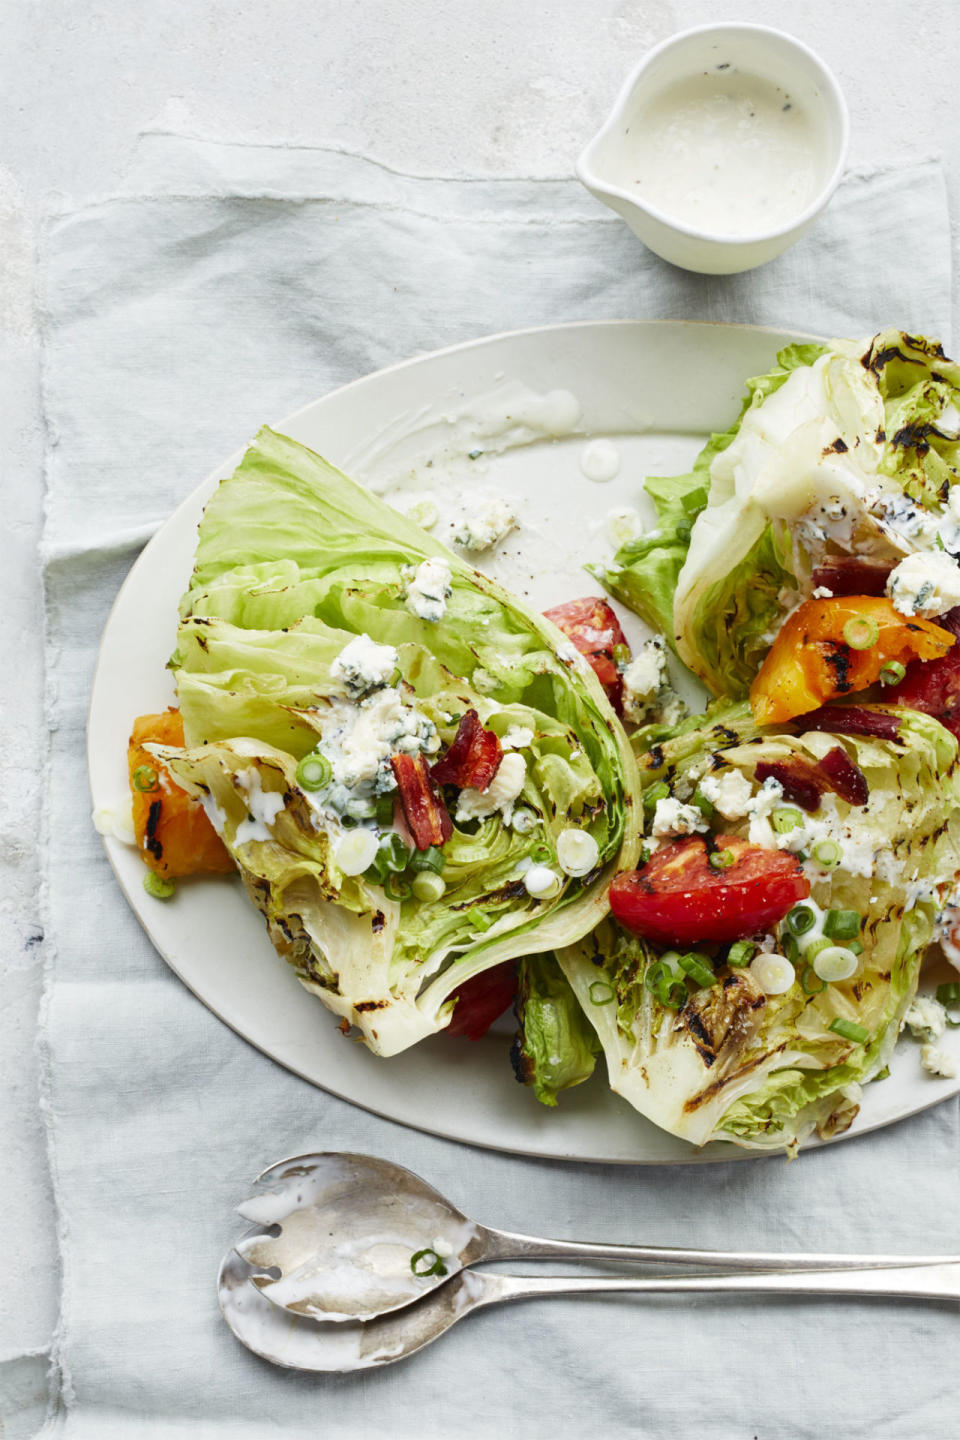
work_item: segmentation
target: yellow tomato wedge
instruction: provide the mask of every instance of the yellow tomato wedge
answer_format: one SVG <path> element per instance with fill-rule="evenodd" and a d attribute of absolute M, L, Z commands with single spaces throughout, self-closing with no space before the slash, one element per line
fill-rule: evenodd
<path fill-rule="evenodd" d="M 757 724 L 781 723 L 815 709 L 829 700 L 868 688 L 879 680 L 883 667 L 894 661 L 904 665 L 915 659 L 930 660 L 944 656 L 954 643 L 954 635 L 927 620 L 904 617 L 895 610 L 891 601 L 882 597 L 856 596 L 806 600 L 790 615 L 777 636 L 750 690 L 750 702 Z"/>
<path fill-rule="evenodd" d="M 128 764 L 133 804 L 133 817 L 137 844 L 145 864 L 158 875 L 168 879 L 199 873 L 225 873 L 235 869 L 235 865 L 199 803 L 175 783 L 168 770 L 142 746 L 150 743 L 181 747 L 185 740 L 180 712 L 172 708 L 163 713 L 141 716 L 135 720 L 128 748 Z"/>

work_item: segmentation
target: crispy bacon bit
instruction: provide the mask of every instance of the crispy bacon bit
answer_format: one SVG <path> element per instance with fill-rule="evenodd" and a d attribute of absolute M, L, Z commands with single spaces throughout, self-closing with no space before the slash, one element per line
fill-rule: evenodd
<path fill-rule="evenodd" d="M 441 846 L 452 834 L 452 822 L 441 797 L 437 794 L 423 755 L 396 754 L 391 757 L 390 762 L 396 780 L 405 819 L 411 835 L 418 850 L 425 850 L 432 845 Z"/>
<path fill-rule="evenodd" d="M 822 587 L 830 590 L 833 597 L 846 597 L 861 596 L 880 597 L 886 594 L 886 582 L 894 566 L 864 560 L 854 556 L 834 556 L 813 571 L 812 584 L 815 589 Z"/>
<path fill-rule="evenodd" d="M 781 761 L 773 762 L 760 762 L 756 767 L 756 777 L 759 783 L 771 778 L 777 781 L 783 786 L 784 798 L 811 812 L 819 807 L 821 796 L 829 787 L 826 777 L 820 773 L 814 763 L 800 756 L 790 756 Z"/>
<path fill-rule="evenodd" d="M 870 736 L 882 739 L 896 740 L 900 736 L 901 720 L 894 714 L 861 706 L 847 705 L 827 705 L 797 717 L 791 722 L 804 730 L 820 730 L 840 734 Z"/>
<path fill-rule="evenodd" d="M 595 672 L 616 712 L 621 712 L 623 685 L 621 675 L 613 654 L 615 647 L 626 646 L 626 638 L 615 613 L 606 601 L 598 597 L 583 597 L 543 612 L 571 641 L 579 652 L 584 655 Z"/>
<path fill-rule="evenodd" d="M 476 710 L 470 709 L 461 717 L 455 738 L 446 754 L 432 766 L 430 773 L 434 782 L 486 791 L 497 773 L 503 754 L 499 739 L 494 732 L 483 727 Z"/>
<path fill-rule="evenodd" d="M 859 807 L 865 805 L 869 797 L 869 787 L 865 776 L 860 768 L 850 758 L 842 747 L 836 746 L 827 753 L 818 763 L 819 767 L 828 778 L 831 787 L 839 797 L 851 805 Z"/>

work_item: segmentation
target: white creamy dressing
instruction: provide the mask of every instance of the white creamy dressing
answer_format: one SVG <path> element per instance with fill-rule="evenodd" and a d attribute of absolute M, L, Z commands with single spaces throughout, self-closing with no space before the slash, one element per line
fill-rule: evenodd
<path fill-rule="evenodd" d="M 596 483 L 605 483 L 614 479 L 620 471 L 620 452 L 616 445 L 608 439 L 598 438 L 589 442 L 582 450 L 580 456 L 580 467 L 586 478 Z"/>
<path fill-rule="evenodd" d="M 279 814 L 284 808 L 284 795 L 279 792 L 263 792 L 259 769 L 251 765 L 247 770 L 238 770 L 235 776 L 235 786 L 246 794 L 249 816 L 238 824 L 233 843 L 238 846 L 252 841 L 267 842 L 272 838 L 271 829 Z"/>
<path fill-rule="evenodd" d="M 827 158 L 825 138 L 809 112 L 787 93 L 764 78 L 729 66 L 720 66 L 675 82 L 646 104 L 631 125 L 622 158 L 630 173 L 624 176 L 641 200 L 675 221 L 712 234 L 736 239 L 784 228 L 813 202 L 823 181 Z"/>

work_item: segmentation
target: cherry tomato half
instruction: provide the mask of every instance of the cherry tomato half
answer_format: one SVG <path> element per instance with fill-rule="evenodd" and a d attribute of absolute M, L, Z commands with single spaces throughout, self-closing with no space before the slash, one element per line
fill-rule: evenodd
<path fill-rule="evenodd" d="M 658 944 L 670 946 L 701 942 L 726 942 L 747 938 L 776 924 L 797 902 L 809 896 L 810 886 L 795 856 L 754 846 L 737 836 L 716 836 L 710 851 L 702 836 L 690 836 L 662 845 L 642 869 L 617 875 L 610 888 L 610 903 L 613 914 L 626 928 Z M 731 854 L 734 858 L 721 869 L 710 865 L 710 853 Z"/>
<path fill-rule="evenodd" d="M 588 596 L 555 607 L 544 612 L 586 658 L 597 675 L 614 709 L 620 712 L 623 688 L 621 675 L 614 656 L 615 647 L 626 647 L 626 639 L 615 612 L 603 598 Z"/>
<path fill-rule="evenodd" d="M 474 1041 L 481 1039 L 492 1024 L 513 1002 L 516 992 L 516 965 L 514 961 L 506 961 L 480 973 L 464 983 L 454 994 L 456 1004 L 451 1021 L 444 1033 Z"/>
<path fill-rule="evenodd" d="M 804 601 L 786 620 L 768 653 L 750 690 L 751 707 L 757 724 L 780 723 L 818 708 L 830 699 L 866 689 L 877 681 L 887 662 L 907 663 L 917 657 L 928 661 L 948 653 L 955 638 L 945 629 L 921 618 L 906 618 L 897 612 L 888 598 L 858 596 Z"/>

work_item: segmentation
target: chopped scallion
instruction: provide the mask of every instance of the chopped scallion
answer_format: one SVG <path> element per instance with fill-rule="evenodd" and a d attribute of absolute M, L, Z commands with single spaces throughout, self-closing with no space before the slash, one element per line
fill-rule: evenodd
<path fill-rule="evenodd" d="M 611 1003 L 615 997 L 614 988 L 606 981 L 596 980 L 589 986 L 589 996 L 592 1003 L 596 1005 L 603 1005 Z"/>
<path fill-rule="evenodd" d="M 698 788 L 693 795 L 691 804 L 701 812 L 705 819 L 709 820 L 713 817 L 715 808 L 711 801 Z"/>
<path fill-rule="evenodd" d="M 826 868 L 831 869 L 838 865 L 842 857 L 842 851 L 840 845 L 832 840 L 823 840 L 814 845 L 812 852 L 813 856 L 817 863 Z"/>
<path fill-rule="evenodd" d="M 838 1016 L 830 1024 L 830 1030 L 848 1040 L 861 1044 L 866 1043 L 869 1038 L 869 1031 L 864 1027 L 854 1022 Z"/>
<path fill-rule="evenodd" d="M 296 779 L 298 784 L 302 789 L 310 791 L 318 791 L 328 784 L 332 776 L 332 767 L 327 757 L 318 752 L 313 752 L 301 759 L 296 768 Z"/>
<path fill-rule="evenodd" d="M 771 812 L 771 820 L 773 828 L 777 833 L 787 833 L 802 823 L 802 817 L 800 811 L 793 807 L 779 807 Z"/>
<path fill-rule="evenodd" d="M 430 870 L 416 873 L 412 881 L 412 892 L 417 899 L 426 902 L 432 902 L 441 898 L 445 892 L 447 886 L 441 876 Z"/>
<path fill-rule="evenodd" d="M 175 882 L 162 876 L 151 870 L 147 870 L 143 879 L 143 887 L 146 893 L 158 900 L 167 900 L 173 897 L 176 891 Z"/>
<path fill-rule="evenodd" d="M 494 922 L 493 918 L 475 908 L 467 912 L 468 921 L 477 929 L 482 931 L 486 931 L 490 929 Z"/>
<path fill-rule="evenodd" d="M 803 971 L 801 977 L 801 986 L 804 993 L 808 995 L 816 995 L 826 989 L 827 982 L 817 974 L 812 965 L 808 964 Z"/>
<path fill-rule="evenodd" d="M 858 912 L 851 910 L 830 909 L 827 913 L 824 922 L 824 934 L 836 940 L 849 940 L 858 936 L 860 932 L 861 918 Z"/>
<path fill-rule="evenodd" d="M 750 964 L 756 953 L 757 947 L 753 942 L 740 940 L 731 945 L 727 957 L 727 963 L 732 967 L 744 967 Z"/>
<path fill-rule="evenodd" d="M 652 814 L 659 800 L 668 798 L 670 793 L 668 785 L 662 781 L 656 783 L 643 793 L 643 806 L 645 813 Z"/>
<path fill-rule="evenodd" d="M 152 766 L 142 765 L 135 768 L 132 778 L 134 787 L 141 793 L 148 793 L 157 789 L 159 784 L 159 774 Z"/>
<path fill-rule="evenodd" d="M 711 853 L 709 857 L 709 863 L 712 868 L 720 871 L 728 869 L 735 863 L 736 857 L 733 851 L 729 850 L 722 850 Z"/>
<path fill-rule="evenodd" d="M 716 976 L 710 964 L 707 956 L 695 952 L 679 955 L 678 962 L 680 967 L 694 982 L 703 987 L 713 986 L 716 982 Z"/>
<path fill-rule="evenodd" d="M 793 907 L 786 916 L 787 925 L 793 935 L 799 937 L 813 929 L 816 923 L 816 913 L 811 906 L 802 904 Z"/>
<path fill-rule="evenodd" d="M 889 661 L 882 666 L 879 673 L 880 683 L 885 686 L 890 686 L 900 683 L 906 675 L 906 668 L 901 662 Z"/>
<path fill-rule="evenodd" d="M 846 622 L 843 628 L 843 637 L 846 644 L 855 650 L 860 651 L 872 648 L 877 642 L 879 638 L 879 627 L 877 623 L 872 617 L 864 616 L 855 616 Z"/>
<path fill-rule="evenodd" d="M 939 985 L 936 992 L 936 1000 L 949 1011 L 949 1007 L 960 1005 L 960 982 L 950 982 Z M 946 1024 L 951 1028 L 960 1028 L 960 1018 L 954 1018 L 948 1013 L 946 1017 Z"/>
<path fill-rule="evenodd" d="M 411 1257 L 410 1266 L 412 1273 L 417 1276 L 422 1277 L 435 1275 L 444 1276 L 448 1273 L 442 1259 L 434 1249 L 427 1248 L 416 1252 Z"/>
<path fill-rule="evenodd" d="M 415 872 L 432 871 L 439 874 L 443 871 L 444 859 L 441 849 L 432 845 L 425 850 L 421 851 L 414 851 L 409 860 L 409 868 Z"/>
<path fill-rule="evenodd" d="M 384 878 L 383 888 L 387 897 L 399 903 L 411 897 L 412 891 L 411 885 L 406 881 L 395 871 L 389 871 Z"/>
<path fill-rule="evenodd" d="M 411 860 L 411 852 L 398 833 L 391 832 L 381 838 L 378 849 L 376 863 L 384 875 L 390 873 L 399 874 L 406 869 Z"/>

